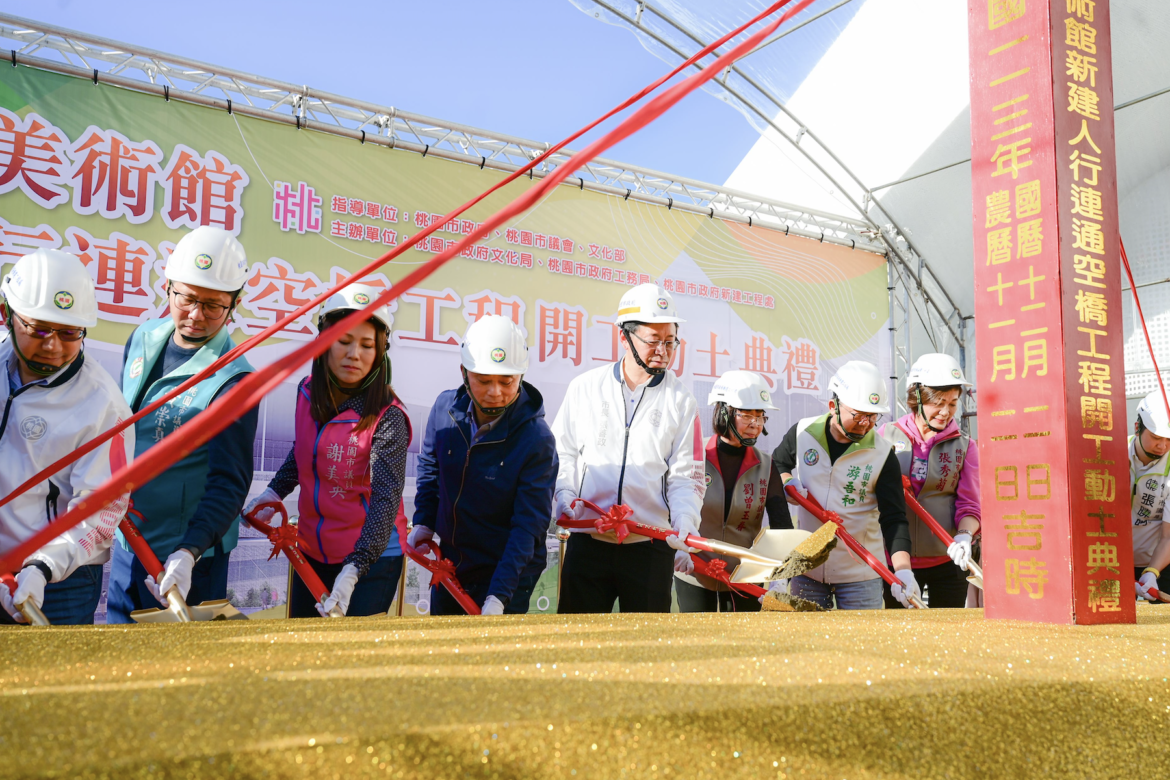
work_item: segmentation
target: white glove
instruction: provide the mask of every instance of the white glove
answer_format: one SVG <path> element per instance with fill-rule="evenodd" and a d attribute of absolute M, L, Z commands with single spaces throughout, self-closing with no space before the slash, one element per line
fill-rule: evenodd
<path fill-rule="evenodd" d="M 972 537 L 970 533 L 966 532 L 959 532 L 953 538 L 953 542 L 947 549 L 947 554 L 957 566 L 964 571 L 967 571 L 972 558 Z"/>
<path fill-rule="evenodd" d="M 160 604 L 167 605 L 165 594 L 169 592 L 172 587 L 178 587 L 180 596 L 185 600 L 190 589 L 192 581 L 192 572 L 195 562 L 193 555 L 187 550 L 181 548 L 170 555 L 166 560 L 161 580 L 157 584 L 153 577 L 148 576 L 144 582 L 148 590 Z"/>
<path fill-rule="evenodd" d="M 808 498 L 808 492 L 799 479 L 792 475 L 784 484 L 784 488 L 791 486 L 804 498 Z M 788 503 L 796 505 L 797 503 L 794 499 L 787 495 L 787 491 L 785 491 Z"/>
<path fill-rule="evenodd" d="M 1135 584 L 1135 588 L 1137 596 L 1148 601 L 1155 601 L 1158 599 L 1149 592 L 1152 588 L 1155 592 L 1159 591 L 1157 577 L 1153 572 L 1145 572 Z"/>
<path fill-rule="evenodd" d="M 674 560 L 674 570 L 679 573 L 689 575 L 693 574 L 694 570 L 694 566 L 693 561 L 689 553 L 680 550 L 675 553 Z"/>
<path fill-rule="evenodd" d="M 563 515 L 570 519 L 577 519 L 580 514 L 584 509 L 583 504 L 579 504 L 574 508 L 571 504 L 577 497 L 565 492 L 557 496 L 554 514 L 554 521 L 560 519 Z"/>
<path fill-rule="evenodd" d="M 44 605 L 44 590 L 47 583 L 43 573 L 39 567 L 34 565 L 27 565 L 17 575 L 16 579 L 18 587 L 12 595 L 13 604 L 18 609 L 29 600 L 39 609 Z"/>
<path fill-rule="evenodd" d="M 317 610 L 322 617 L 329 617 L 334 607 L 338 608 L 343 614 L 347 613 L 352 593 L 359 579 L 358 570 L 353 564 L 345 564 L 335 579 L 332 591 L 323 604 L 319 603 L 315 605 Z"/>
<path fill-rule="evenodd" d="M 12 599 L 12 595 L 7 585 L 0 584 L 0 604 L 15 622 L 20 623 L 25 623 L 28 621 L 15 605 Z"/>
<path fill-rule="evenodd" d="M 891 592 L 895 599 L 899 601 L 903 607 L 910 608 L 914 608 L 910 597 L 915 597 L 921 600 L 921 590 L 917 582 L 911 569 L 905 569 L 893 572 L 901 582 L 901 585 L 896 584 L 891 586 Z"/>
<path fill-rule="evenodd" d="M 497 616 L 504 614 L 504 604 L 498 598 L 493 595 L 489 595 L 483 604 L 481 610 L 481 615 L 486 616 Z"/>
<path fill-rule="evenodd" d="M 434 534 L 432 529 L 424 525 L 414 525 L 409 533 L 407 537 L 407 544 L 412 548 L 417 548 L 424 542 L 433 540 Z"/>
<path fill-rule="evenodd" d="M 789 579 L 777 579 L 769 582 L 765 593 L 758 598 L 761 604 L 764 600 L 769 593 L 783 594 L 788 592 Z"/>
<path fill-rule="evenodd" d="M 699 552 L 698 548 L 688 546 L 684 541 L 690 535 L 699 536 L 699 532 L 693 521 L 688 518 L 681 518 L 674 530 L 678 533 L 666 537 L 667 544 L 673 549 L 679 552 L 692 553 Z M 680 563 L 676 554 L 675 570 L 680 571 L 679 567 Z M 694 565 L 688 559 L 688 565 L 692 571 Z M 690 573 L 689 570 L 683 573 Z"/>
<path fill-rule="evenodd" d="M 256 507 L 264 504 L 277 502 L 278 503 L 282 501 L 281 497 L 271 488 L 266 488 L 261 494 L 251 501 L 246 504 L 241 514 L 247 516 L 251 514 Z M 264 522 L 268 522 L 271 517 L 275 514 L 275 509 L 269 507 L 262 510 L 254 519 Z"/>

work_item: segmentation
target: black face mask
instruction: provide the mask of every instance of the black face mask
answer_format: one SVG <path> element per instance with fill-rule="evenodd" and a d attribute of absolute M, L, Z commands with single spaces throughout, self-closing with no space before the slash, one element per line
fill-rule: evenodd
<path fill-rule="evenodd" d="M 652 368 L 643 361 L 638 352 L 634 344 L 629 331 L 623 328 L 623 333 L 632 355 L 638 366 L 652 376 L 656 376 L 665 373 L 666 368 Z"/>
<path fill-rule="evenodd" d="M 473 404 L 481 413 L 488 417 L 497 418 L 503 415 L 519 398 L 519 392 L 517 392 L 516 397 L 508 404 L 498 407 L 485 407 L 479 404 L 471 390 L 468 374 L 466 368 L 461 367 L 461 371 L 464 379 L 464 385 Z M 523 379 L 523 375 L 521 375 L 518 380 L 522 385 Z"/>

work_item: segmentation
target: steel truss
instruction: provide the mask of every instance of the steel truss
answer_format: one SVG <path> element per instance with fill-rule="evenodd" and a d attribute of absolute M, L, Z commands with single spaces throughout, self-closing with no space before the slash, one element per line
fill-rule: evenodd
<path fill-rule="evenodd" d="M 739 67 L 748 56 L 713 80 L 744 109 L 780 136 L 818 171 L 832 187 L 849 201 L 866 224 L 866 233 L 882 243 L 891 266 L 889 272 L 891 332 L 891 347 L 896 375 L 903 378 L 911 357 L 910 330 L 912 312 L 920 322 L 935 351 L 950 351 L 947 347 L 956 346 L 960 362 L 966 371 L 966 318 L 909 234 L 876 196 L 821 139 L 774 94 Z M 693 54 L 672 42 L 669 28 L 695 45 L 695 51 L 709 43 L 648 0 L 637 0 L 633 16 L 614 5 L 621 0 L 588 0 L 684 60 Z M 777 35 L 764 46 L 845 4 L 839 3 L 828 10 Z M 653 16 L 666 26 L 656 29 L 649 23 Z M 703 69 L 702 63 L 695 63 L 694 68 Z M 975 416 L 972 408 L 966 416 Z"/>
<path fill-rule="evenodd" d="M 380 145 L 512 173 L 548 149 L 552 145 L 462 125 L 185 58 L 6 14 L 0 14 L 0 38 L 14 42 L 13 48 L 0 52 L 14 67 L 19 64 L 158 95 L 168 100 L 179 100 Z M 884 255 L 889 243 L 873 232 L 872 222 L 814 210 L 648 169 L 599 158 L 587 165 L 565 184 L 696 214 L 782 231 L 786 233 Z M 543 178 L 573 155 L 567 148 L 549 158 L 533 171 L 530 178 Z"/>

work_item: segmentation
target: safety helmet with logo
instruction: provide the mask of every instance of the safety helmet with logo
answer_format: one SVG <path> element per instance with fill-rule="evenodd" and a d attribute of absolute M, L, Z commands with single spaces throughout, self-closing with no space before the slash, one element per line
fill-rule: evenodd
<path fill-rule="evenodd" d="M 631 288 L 621 297 L 615 323 L 619 327 L 626 323 L 660 324 L 667 323 L 682 323 L 686 321 L 679 317 L 672 297 L 664 288 L 654 283 L 646 283 Z"/>
<path fill-rule="evenodd" d="M 1161 437 L 1170 437 L 1170 417 L 1167 412 L 1167 408 L 1160 389 L 1158 389 L 1145 396 L 1139 403 L 1137 409 L 1138 416 L 1144 429 L 1150 431 L 1153 435 Z"/>
<path fill-rule="evenodd" d="M 528 371 L 529 363 L 528 349 L 525 337 L 519 326 L 508 317 L 500 315 L 485 315 L 467 328 L 461 348 L 461 369 L 468 394 L 479 411 L 488 417 L 499 417 L 519 398 L 519 391 L 509 404 L 496 407 L 484 407 L 477 401 L 470 384 L 469 372 L 482 375 L 505 376 L 521 376 Z"/>
<path fill-rule="evenodd" d="M 868 362 L 853 360 L 842 365 L 830 379 L 828 389 L 838 402 L 836 411 L 837 421 L 845 435 L 852 441 L 860 441 L 865 435 L 853 433 L 846 429 L 841 419 L 840 405 L 843 404 L 858 412 L 883 414 L 888 412 L 885 384 L 877 367 Z"/>
<path fill-rule="evenodd" d="M 165 269 L 165 277 L 170 282 L 176 282 L 219 291 L 235 293 L 242 289 L 247 278 L 248 269 L 246 254 L 242 245 L 233 235 L 221 228 L 210 226 L 202 226 L 193 230 L 180 240 L 169 257 Z"/>
<path fill-rule="evenodd" d="M 934 388 L 955 386 L 970 387 L 971 383 L 967 381 L 957 360 L 952 356 L 941 353 L 928 353 L 919 357 L 912 366 L 907 376 L 907 385 L 912 386 L 916 384 Z"/>
<path fill-rule="evenodd" d="M 318 313 L 318 329 L 322 328 L 321 324 L 326 317 L 334 312 L 341 310 L 355 310 L 364 309 L 382 293 L 376 288 L 359 283 L 353 283 L 330 296 L 322 305 Z M 388 305 L 376 307 L 372 315 L 383 324 L 388 332 L 392 329 L 393 317 Z"/>
<path fill-rule="evenodd" d="M 79 258 L 63 251 L 44 248 L 19 258 L 0 285 L 0 292 L 5 298 L 5 315 L 11 329 L 14 313 L 26 320 L 35 320 L 82 330 L 79 338 L 84 338 L 86 328 L 97 324 L 97 306 L 93 279 Z M 32 360 L 22 353 L 18 339 L 13 338 L 13 346 L 17 354 L 30 371 L 41 376 L 50 376 L 65 367 Z M 75 335 L 70 341 L 79 340 Z"/>
<path fill-rule="evenodd" d="M 730 370 L 719 377 L 709 394 L 707 404 L 715 406 L 715 427 L 719 433 L 729 432 L 745 446 L 754 446 L 759 437 L 744 437 L 733 423 L 731 409 L 754 410 L 778 409 L 773 405 L 766 381 L 757 373 L 744 370 Z M 763 434 L 767 436 L 767 431 L 763 428 Z"/>

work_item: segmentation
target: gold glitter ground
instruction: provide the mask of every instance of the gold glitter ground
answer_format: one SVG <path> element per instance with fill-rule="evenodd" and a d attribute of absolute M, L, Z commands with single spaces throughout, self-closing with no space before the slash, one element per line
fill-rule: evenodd
<path fill-rule="evenodd" d="M 984 621 L 978 611 L 561 616 L 267 621 L 81 628 L 0 628 L 0 776 L 15 777 L 522 778 L 968 778 L 1161 777 L 1170 765 L 1170 607 L 1138 607 L 1139 625 L 1080 628 Z"/>

